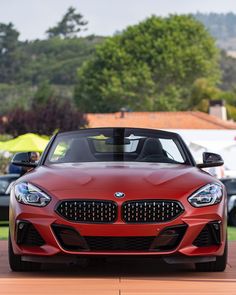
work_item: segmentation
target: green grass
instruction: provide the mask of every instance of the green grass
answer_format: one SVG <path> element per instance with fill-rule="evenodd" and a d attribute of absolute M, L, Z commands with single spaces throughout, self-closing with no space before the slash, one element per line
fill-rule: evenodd
<path fill-rule="evenodd" d="M 0 226 L 0 240 L 7 240 L 8 236 L 8 227 L 6 226 Z"/>
<path fill-rule="evenodd" d="M 236 227 L 228 227 L 228 235 L 229 241 L 236 241 Z M 6 240 L 8 237 L 8 227 L 6 226 L 0 226 L 0 240 Z"/>
<path fill-rule="evenodd" d="M 228 235 L 229 241 L 236 241 L 236 227 L 228 227 Z"/>

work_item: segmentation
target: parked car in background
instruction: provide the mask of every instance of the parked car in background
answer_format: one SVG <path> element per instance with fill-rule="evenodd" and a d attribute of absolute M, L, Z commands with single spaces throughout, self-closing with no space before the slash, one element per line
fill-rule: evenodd
<path fill-rule="evenodd" d="M 8 221 L 9 219 L 9 205 L 10 189 L 15 180 L 19 178 L 20 175 L 18 174 L 6 174 L 8 175 L 4 175 L 0 176 L 0 221 Z"/>
<path fill-rule="evenodd" d="M 223 160 L 219 155 L 211 153 L 203 153 L 203 163 L 197 165 L 185 143 L 178 134 L 164 131 L 138 128 L 96 128 L 56 134 L 51 140 L 38 163 L 32 162 L 28 153 L 15 154 L 12 164 L 34 168 L 16 181 L 11 189 L 10 208 L 9 262 L 12 270 L 17 271 L 40 269 L 42 263 L 58 262 L 77 263 L 81 257 L 103 256 L 149 256 L 162 258 L 168 263 L 195 263 L 197 271 L 224 271 L 227 261 L 227 216 L 226 195 L 223 183 L 200 169 L 223 165 Z"/>
<path fill-rule="evenodd" d="M 227 193 L 228 205 L 228 221 L 229 225 L 236 226 L 236 178 L 225 178 L 220 181 L 225 185 Z"/>

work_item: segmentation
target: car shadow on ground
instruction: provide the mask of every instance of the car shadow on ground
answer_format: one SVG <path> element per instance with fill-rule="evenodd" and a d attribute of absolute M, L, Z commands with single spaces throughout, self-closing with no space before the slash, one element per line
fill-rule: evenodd
<path fill-rule="evenodd" d="M 194 277 L 199 280 L 206 279 L 206 274 L 195 272 L 195 268 L 193 264 L 181 264 L 171 265 L 164 262 L 163 260 L 154 258 L 125 258 L 110 258 L 102 259 L 104 258 L 90 259 L 88 262 L 82 261 L 82 263 L 77 265 L 44 265 L 40 273 L 41 276 L 54 277 L 60 277 L 101 278 L 108 278 L 123 277 L 132 279 L 139 278 L 157 279 L 155 278 L 169 279 L 175 277 L 188 280 L 188 278 L 192 278 L 194 272 Z M 220 279 L 220 273 L 211 273 L 211 279 L 217 280 Z"/>
<path fill-rule="evenodd" d="M 197 281 L 205 281 L 222 282 L 222 280 L 226 280 L 229 282 L 236 282 L 236 269 L 235 248 L 236 244 L 233 242 L 230 243 L 229 256 L 229 262 L 225 271 L 226 272 L 215 272 L 207 273 L 196 272 L 193 264 L 179 264 L 173 265 L 165 263 L 163 260 L 155 257 L 105 257 L 95 257 L 87 261 L 83 260 L 77 265 L 53 264 L 43 265 L 42 271 L 32 272 L 14 272 L 10 271 L 7 256 L 7 242 L 5 241 L 0 244 L 0 278 L 27 278 L 31 279 L 38 278 L 47 278 L 90 279 L 97 279 L 104 278 L 111 279 L 152 280 L 160 279 L 161 280 L 173 280 L 188 281 L 192 280 Z"/>
<path fill-rule="evenodd" d="M 94 258 L 87 260 L 82 260 L 75 265 L 66 265 L 68 266 L 57 264 L 59 265 L 44 265 L 42 271 L 52 274 L 56 272 L 61 274 L 70 273 L 70 275 L 74 273 L 78 274 L 82 276 L 86 276 L 90 275 L 98 277 L 99 276 L 105 277 L 124 276 L 141 276 L 148 275 L 146 276 L 167 274 L 179 272 L 191 272 L 194 270 L 194 266 L 189 264 L 183 265 L 170 265 L 164 262 L 163 260 L 154 258 L 126 258 L 121 257 L 117 258 Z"/>

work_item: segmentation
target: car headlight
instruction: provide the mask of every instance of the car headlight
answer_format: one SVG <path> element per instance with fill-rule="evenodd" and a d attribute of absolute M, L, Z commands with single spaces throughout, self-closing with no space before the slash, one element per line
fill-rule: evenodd
<path fill-rule="evenodd" d="M 212 183 L 212 184 L 205 185 L 205 186 L 201 188 L 191 196 L 188 199 L 189 202 L 192 206 L 197 207 L 201 207 L 208 206 L 220 203 L 223 197 L 223 189 L 221 185 L 216 183 Z"/>
<path fill-rule="evenodd" d="M 26 182 L 21 182 L 23 183 L 16 184 L 14 189 L 15 191 L 15 196 L 18 202 L 24 204 L 33 206 L 42 207 L 46 206 L 51 200 L 51 198 L 45 193 L 42 190 L 31 184 Z"/>

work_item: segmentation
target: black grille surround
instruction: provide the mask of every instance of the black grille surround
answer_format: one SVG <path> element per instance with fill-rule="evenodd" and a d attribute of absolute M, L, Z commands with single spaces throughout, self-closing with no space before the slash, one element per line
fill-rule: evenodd
<path fill-rule="evenodd" d="M 122 204 L 122 220 L 126 223 L 158 223 L 170 221 L 177 218 L 181 214 L 184 212 L 184 208 L 180 202 L 173 200 L 136 200 L 132 201 L 128 201 Z"/>
<path fill-rule="evenodd" d="M 210 222 L 204 226 L 204 227 L 196 238 L 193 243 L 194 246 L 199 247 L 207 247 L 216 245 L 216 246 L 221 244 L 221 222 L 217 221 L 212 221 L 214 222 Z"/>
<path fill-rule="evenodd" d="M 113 237 L 85 236 L 84 238 L 89 247 L 90 251 L 149 251 L 150 247 L 153 242 L 155 238 L 154 236 L 140 237 L 135 237 L 137 236 L 131 237 Z"/>
<path fill-rule="evenodd" d="M 187 224 L 181 224 L 169 227 L 164 228 L 157 236 L 82 236 L 79 231 L 72 227 L 59 224 L 52 224 L 52 229 L 58 242 L 63 249 L 74 252 L 109 252 L 111 253 L 116 251 L 123 252 L 135 251 L 148 252 L 161 252 L 172 251 L 177 248 L 183 238 L 187 228 Z"/>
<path fill-rule="evenodd" d="M 126 223 L 158 223 L 167 222 L 175 219 L 184 212 L 184 208 L 180 202 L 175 200 L 160 200 L 133 200 L 124 202 L 121 206 L 121 219 Z M 55 211 L 63 218 L 72 222 L 85 223 L 114 223 L 118 217 L 118 204 L 112 201 L 98 200 L 88 200 L 65 200 L 57 204 Z"/>
<path fill-rule="evenodd" d="M 17 225 L 17 243 L 18 245 L 31 246 L 41 246 L 45 244 L 45 242 L 43 238 L 33 225 L 30 222 L 26 221 L 19 221 Z"/>
<path fill-rule="evenodd" d="M 76 252 L 99 251 L 106 251 L 110 252 L 117 251 L 149 251 L 150 248 L 156 237 L 154 236 L 126 236 L 128 237 L 120 236 L 116 237 L 112 236 L 81 236 L 79 232 L 72 227 L 57 224 L 53 224 L 52 229 L 59 243 L 63 249 L 70 251 Z"/>
<path fill-rule="evenodd" d="M 62 217 L 67 220 L 74 222 L 87 223 L 114 223 L 117 218 L 117 205 L 114 201 L 96 200 L 92 200 L 86 199 L 88 200 L 69 200 L 61 201 L 57 206 L 55 211 Z"/>

